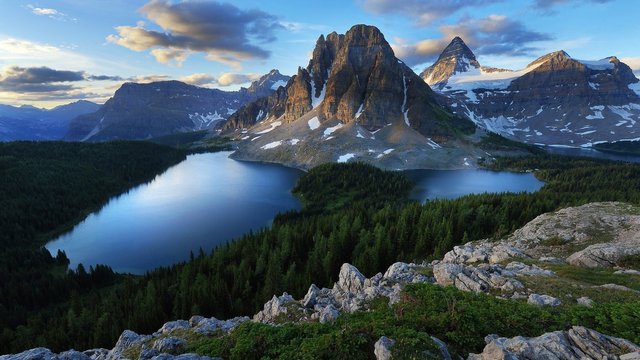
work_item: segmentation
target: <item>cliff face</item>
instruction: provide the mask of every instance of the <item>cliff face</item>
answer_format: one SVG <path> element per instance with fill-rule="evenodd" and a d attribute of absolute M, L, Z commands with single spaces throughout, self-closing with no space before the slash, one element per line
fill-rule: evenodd
<path fill-rule="evenodd" d="M 374 131 L 392 123 L 403 123 L 425 136 L 447 136 L 450 129 L 441 120 L 447 117 L 446 112 L 437 104 L 432 91 L 416 74 L 394 55 L 393 51 L 381 32 L 375 26 L 355 25 L 344 36 L 334 32 L 318 38 L 312 57 L 306 69 L 299 68 L 298 72 L 287 85 L 284 112 L 272 105 L 280 102 L 274 100 L 283 94 L 270 95 L 273 99 L 245 106 L 234 115 L 221 127 L 225 130 L 244 128 L 272 117 L 276 118 L 284 114 L 283 121 L 289 123 L 301 118 L 312 110 L 317 108 L 320 122 L 338 120 L 343 124 L 356 123 L 368 130 Z M 256 111 L 261 112 L 269 117 L 256 117 Z"/>

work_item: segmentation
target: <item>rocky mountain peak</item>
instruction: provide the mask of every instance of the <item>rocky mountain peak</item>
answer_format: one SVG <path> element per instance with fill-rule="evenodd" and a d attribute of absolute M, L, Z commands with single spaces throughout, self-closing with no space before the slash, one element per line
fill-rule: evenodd
<path fill-rule="evenodd" d="M 257 80 L 251 83 L 250 87 L 247 90 L 248 93 L 253 94 L 257 97 L 262 97 L 268 95 L 281 86 L 285 86 L 290 78 L 291 77 L 281 74 L 277 69 L 273 69 L 266 74 L 262 76 Z"/>
<path fill-rule="evenodd" d="M 420 75 L 429 85 L 437 85 L 441 87 L 445 85 L 447 80 L 452 76 L 458 73 L 468 72 L 473 69 L 479 69 L 481 67 L 474 54 L 471 50 L 460 37 L 456 36 L 443 51 L 434 64 L 424 70 Z"/>

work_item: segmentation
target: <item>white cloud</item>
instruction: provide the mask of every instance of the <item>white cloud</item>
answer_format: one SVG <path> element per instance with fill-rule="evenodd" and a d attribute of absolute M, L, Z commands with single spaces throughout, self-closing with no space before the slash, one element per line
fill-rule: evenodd
<path fill-rule="evenodd" d="M 195 73 L 190 75 L 179 78 L 181 79 L 179 80 L 192 85 L 200 86 L 211 85 L 218 83 L 217 82 L 216 78 L 209 74 L 205 73 Z"/>
<path fill-rule="evenodd" d="M 228 73 L 224 73 L 219 76 L 217 83 L 221 86 L 228 86 L 238 84 L 242 84 L 257 80 L 262 76 L 259 74 L 244 74 Z"/>
<path fill-rule="evenodd" d="M 32 5 L 26 5 L 31 10 L 32 14 L 39 16 L 46 16 L 52 19 L 62 21 L 66 21 L 70 20 L 75 22 L 77 19 L 69 17 L 68 15 L 53 8 L 46 8 L 36 7 Z"/>

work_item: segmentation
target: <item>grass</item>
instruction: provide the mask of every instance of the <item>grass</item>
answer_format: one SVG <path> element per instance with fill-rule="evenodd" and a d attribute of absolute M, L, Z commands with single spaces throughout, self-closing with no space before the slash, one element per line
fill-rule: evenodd
<path fill-rule="evenodd" d="M 638 301 L 640 297 L 637 293 L 603 288 L 593 288 L 597 286 L 611 283 L 625 286 L 640 291 L 640 277 L 635 275 L 619 274 L 614 274 L 615 269 L 599 268 L 584 268 L 563 264 L 556 264 L 538 263 L 537 265 L 543 268 L 554 271 L 557 275 L 548 277 L 520 277 L 519 280 L 528 288 L 536 293 L 549 295 L 561 299 L 564 303 L 575 304 L 577 298 L 585 296 L 590 298 L 597 303 L 609 304 L 620 303 L 628 303 Z"/>

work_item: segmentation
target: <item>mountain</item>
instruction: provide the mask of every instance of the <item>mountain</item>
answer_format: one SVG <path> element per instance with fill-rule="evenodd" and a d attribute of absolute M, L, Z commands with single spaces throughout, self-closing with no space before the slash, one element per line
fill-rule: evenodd
<path fill-rule="evenodd" d="M 144 139 L 182 132 L 209 129 L 232 114 L 241 106 L 248 102 L 268 95 L 287 81 L 289 77 L 281 74 L 275 69 L 254 82 L 247 88 L 242 88 L 238 91 L 225 91 L 194 86 L 177 81 L 164 81 L 145 84 L 125 83 L 115 93 L 100 109 L 93 113 L 77 117 L 72 122 L 64 139 L 78 141 L 101 141 L 117 139 Z"/>
<path fill-rule="evenodd" d="M 473 52 L 471 51 L 460 37 L 455 37 L 448 46 L 447 46 L 433 65 L 425 69 L 420 75 L 428 84 L 432 85 L 436 84 L 440 87 L 445 85 L 448 78 L 458 73 L 468 72 L 474 69 L 480 69 L 480 65 L 477 60 Z"/>
<path fill-rule="evenodd" d="M 31 106 L 24 106 L 16 107 L 8 105 L 0 105 L 0 141 L 29 140 L 59 140 L 65 135 L 72 119 L 78 116 L 96 111 L 101 106 L 89 101 L 81 100 L 68 104 L 59 106 L 52 109 L 42 109 Z"/>
<path fill-rule="evenodd" d="M 614 56 L 595 61 L 573 59 L 566 51 L 558 51 L 543 56 L 530 63 L 525 69 L 514 71 L 486 68 L 477 63 L 472 66 L 455 66 L 451 64 L 464 64 L 464 59 L 476 59 L 461 39 L 455 37 L 436 62 L 422 73 L 423 80 L 446 96 L 440 99 L 458 115 L 466 115 L 481 127 L 519 141 L 535 144 L 580 147 L 589 147 L 600 142 L 640 138 L 640 130 L 636 124 L 640 119 L 640 83 L 628 66 Z"/>
<path fill-rule="evenodd" d="M 465 117 L 455 116 L 437 103 L 436 95 L 424 81 L 394 55 L 393 51 L 381 32 L 375 26 L 355 25 L 343 35 L 333 32 L 318 39 L 311 59 L 306 68 L 299 68 L 297 74 L 290 79 L 287 85 L 266 98 L 247 104 L 231 116 L 219 127 L 223 132 L 243 141 L 232 157 L 241 159 L 277 162 L 304 168 L 308 168 L 324 162 L 358 160 L 371 162 L 387 168 L 444 167 L 468 167 L 475 157 L 487 155 L 462 138 L 475 132 L 475 126 Z"/>

